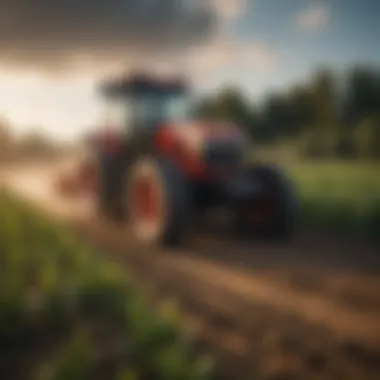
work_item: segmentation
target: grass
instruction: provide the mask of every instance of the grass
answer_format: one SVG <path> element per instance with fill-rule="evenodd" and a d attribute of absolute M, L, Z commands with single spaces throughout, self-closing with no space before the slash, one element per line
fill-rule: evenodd
<path fill-rule="evenodd" d="M 370 238 L 380 238 L 380 164 L 376 163 L 356 162 L 333 162 L 293 163 L 287 167 L 299 190 L 301 199 L 302 211 L 302 221 L 305 225 L 334 234 L 363 236 Z"/>
<path fill-rule="evenodd" d="M 152 310 L 132 281 L 126 274 L 78 241 L 62 226 L 57 225 L 44 215 L 6 194 L 0 194 L 0 317 L 0 379 L 57 380 L 68 380 L 105 379 L 109 380 L 158 379 L 214 379 L 212 362 L 207 358 L 198 358 L 187 336 L 180 329 L 180 316 L 174 305 L 164 303 L 158 311 Z"/>

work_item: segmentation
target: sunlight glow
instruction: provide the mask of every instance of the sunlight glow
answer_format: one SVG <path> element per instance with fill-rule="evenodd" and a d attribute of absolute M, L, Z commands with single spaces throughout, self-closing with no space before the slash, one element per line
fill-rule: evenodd
<path fill-rule="evenodd" d="M 85 130 L 92 127 L 97 120 L 99 111 L 98 102 L 94 93 L 94 81 L 85 76 L 81 77 L 70 77 L 62 79 L 39 76 L 35 74 L 6 72 L 0 74 L 0 116 L 4 116 L 12 125 L 16 133 L 23 133 L 36 129 L 63 139 L 71 138 L 78 134 L 78 130 Z"/>

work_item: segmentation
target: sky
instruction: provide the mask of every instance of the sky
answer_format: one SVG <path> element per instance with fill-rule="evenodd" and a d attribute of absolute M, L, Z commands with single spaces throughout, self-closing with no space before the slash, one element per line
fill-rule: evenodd
<path fill-rule="evenodd" d="M 14 127 L 17 133 L 25 133 L 36 129 L 60 139 L 71 139 L 100 124 L 101 116 L 101 102 L 96 93 L 96 83 L 107 75 L 140 68 L 167 73 L 187 74 L 198 93 L 213 91 L 226 84 L 238 84 L 254 99 L 259 99 L 269 92 L 306 79 L 319 66 L 343 70 L 355 63 L 368 63 L 380 66 L 380 0 L 33 0 L 1 0 L 0 5 L 0 117 L 6 118 Z"/>

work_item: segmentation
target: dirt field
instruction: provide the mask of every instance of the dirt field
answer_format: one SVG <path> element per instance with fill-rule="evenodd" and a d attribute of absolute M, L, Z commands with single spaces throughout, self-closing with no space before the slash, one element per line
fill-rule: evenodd
<path fill-rule="evenodd" d="M 145 251 L 136 245 L 124 226 L 111 225 L 94 217 L 91 199 L 68 203 L 52 195 L 49 181 L 58 168 L 53 166 L 6 170 L 1 176 L 5 184 L 21 195 L 25 196 L 58 217 L 66 219 L 80 236 L 108 254 L 110 258 L 127 266 L 154 301 L 167 297 L 177 300 L 184 315 L 184 326 L 192 331 L 200 350 L 214 353 L 227 378 L 244 379 L 255 374 L 264 379 L 380 379 L 380 249 L 365 242 L 351 242 L 310 235 L 301 236 L 287 246 L 264 243 L 238 242 L 215 237 L 212 232 L 196 234 L 181 251 Z"/>

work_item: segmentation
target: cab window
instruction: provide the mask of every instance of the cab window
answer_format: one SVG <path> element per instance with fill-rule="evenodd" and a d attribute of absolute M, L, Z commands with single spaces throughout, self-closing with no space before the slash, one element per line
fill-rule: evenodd
<path fill-rule="evenodd" d="M 144 95 L 135 100 L 134 104 L 134 108 L 135 120 L 137 126 L 142 128 L 147 129 L 152 128 L 164 119 L 164 111 L 161 98 L 157 96 L 151 95 Z"/>

